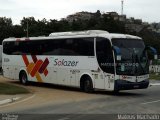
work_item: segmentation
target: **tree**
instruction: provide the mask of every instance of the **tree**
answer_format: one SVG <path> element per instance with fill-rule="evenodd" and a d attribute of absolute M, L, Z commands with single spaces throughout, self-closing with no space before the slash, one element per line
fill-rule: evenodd
<path fill-rule="evenodd" d="M 28 33 L 29 37 L 35 36 L 37 34 L 34 34 L 38 31 L 40 30 L 38 30 L 36 24 L 37 26 L 37 22 L 34 17 L 30 17 L 26 18 L 24 17 L 22 21 L 21 19 L 21 25 L 24 31 L 27 32 L 27 24 L 28 26 Z M 26 34 L 26 36 L 27 36 L 27 35 Z"/>
<path fill-rule="evenodd" d="M 13 30 L 13 26 L 11 18 L 1 17 L 0 18 L 0 40 L 2 43 L 2 40 L 6 39 L 4 38 L 12 37 L 13 36 L 12 32 Z"/>

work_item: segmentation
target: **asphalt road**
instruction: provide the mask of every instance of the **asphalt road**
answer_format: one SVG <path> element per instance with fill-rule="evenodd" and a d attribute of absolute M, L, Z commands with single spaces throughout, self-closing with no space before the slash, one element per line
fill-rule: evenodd
<path fill-rule="evenodd" d="M 68 103 L 56 105 L 49 104 L 51 105 L 35 108 L 29 109 L 22 111 L 15 111 L 18 112 L 22 113 L 47 114 L 60 114 L 58 113 L 66 114 L 70 114 L 74 113 L 79 114 L 87 114 L 85 113 L 92 114 L 106 114 L 125 113 L 123 114 L 130 113 L 128 114 L 135 113 L 145 113 L 143 114 L 150 113 L 160 113 L 160 86 L 156 85 L 158 86 L 152 86 L 147 89 L 138 90 L 122 91 L 117 95 L 115 95 L 111 92 L 95 92 L 94 94 L 98 95 L 98 93 L 101 97 L 88 100 L 80 101 L 81 102 L 73 101 Z"/>
<path fill-rule="evenodd" d="M 89 120 L 95 120 L 100 119 L 98 120 L 105 119 L 118 119 L 116 114 L 159 114 L 160 112 L 160 88 L 159 84 L 154 86 L 150 87 L 147 89 L 140 90 L 122 91 L 117 95 L 113 95 L 113 93 L 109 92 L 94 92 L 93 96 L 97 96 L 90 99 L 84 99 L 80 101 L 73 100 L 66 103 L 62 103 L 56 104 L 49 102 L 51 103 L 46 105 L 27 108 L 19 109 L 11 109 L 7 112 L 11 113 L 23 115 L 20 117 L 24 119 L 45 120 L 51 120 L 49 119 L 58 120 L 80 120 L 84 119 Z M 79 94 L 79 91 L 75 91 L 74 95 L 75 93 Z M 92 96 L 92 94 L 87 95 Z M 156 81 L 151 81 L 154 82 L 158 82 Z M 77 96 L 80 97 L 82 96 Z"/>

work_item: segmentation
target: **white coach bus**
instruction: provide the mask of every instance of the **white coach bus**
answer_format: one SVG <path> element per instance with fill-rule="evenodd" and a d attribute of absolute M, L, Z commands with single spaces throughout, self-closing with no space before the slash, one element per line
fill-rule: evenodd
<path fill-rule="evenodd" d="M 8 38 L 3 41 L 3 60 L 2 64 L 4 77 L 15 79 L 19 79 L 23 84 L 27 84 L 29 81 L 49 83 L 60 85 L 70 86 L 74 87 L 78 87 L 87 92 L 91 92 L 96 89 L 99 89 L 113 91 L 125 90 L 134 89 L 143 89 L 148 87 L 149 83 L 149 63 L 146 50 L 147 50 L 142 39 L 138 37 L 129 35 L 119 34 L 112 34 L 105 31 L 97 30 L 90 30 L 88 31 L 70 32 L 66 32 L 52 33 L 47 37 L 16 38 Z M 157 55 L 155 49 L 151 47 L 147 47 L 152 50 L 155 56 Z"/>

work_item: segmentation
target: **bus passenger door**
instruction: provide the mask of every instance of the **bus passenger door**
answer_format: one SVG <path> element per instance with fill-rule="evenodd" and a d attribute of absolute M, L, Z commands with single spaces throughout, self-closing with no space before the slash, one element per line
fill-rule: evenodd
<path fill-rule="evenodd" d="M 98 74 L 94 74 L 95 84 L 95 88 L 102 89 L 104 89 L 105 85 L 104 82 L 105 84 L 105 79 L 104 81 L 105 77 L 104 79 L 104 74 L 100 74 L 98 77 Z"/>
<path fill-rule="evenodd" d="M 114 75 L 109 73 L 105 73 L 105 89 L 109 90 L 113 90 L 114 88 L 114 79 L 115 79 Z"/>

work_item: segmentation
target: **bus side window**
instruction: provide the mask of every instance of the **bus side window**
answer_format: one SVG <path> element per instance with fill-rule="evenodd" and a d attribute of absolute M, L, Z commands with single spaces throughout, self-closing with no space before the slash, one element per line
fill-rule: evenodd
<path fill-rule="evenodd" d="M 75 45 L 78 46 L 76 48 L 76 52 L 81 56 L 94 56 L 94 38 L 77 38 L 73 41 L 75 41 Z"/>

